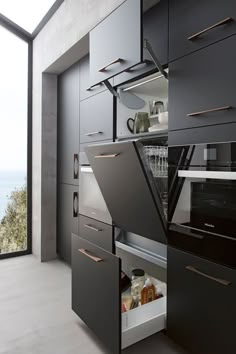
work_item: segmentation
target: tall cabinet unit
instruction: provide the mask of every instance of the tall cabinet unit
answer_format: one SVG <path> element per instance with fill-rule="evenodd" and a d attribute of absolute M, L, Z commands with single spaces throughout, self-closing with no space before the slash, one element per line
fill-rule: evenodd
<path fill-rule="evenodd" d="M 57 203 L 58 207 L 57 214 L 57 251 L 59 256 L 68 263 L 70 264 L 71 260 L 71 232 L 78 232 L 78 203 L 79 193 L 78 189 L 79 181 L 79 64 L 76 64 L 60 75 L 58 82 L 58 184 Z"/>

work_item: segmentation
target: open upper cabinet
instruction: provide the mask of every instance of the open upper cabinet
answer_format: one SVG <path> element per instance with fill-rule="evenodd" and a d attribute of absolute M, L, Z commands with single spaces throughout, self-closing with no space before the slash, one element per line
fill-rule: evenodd
<path fill-rule="evenodd" d="M 162 66 L 166 65 L 168 61 L 167 52 L 168 54 L 168 0 L 127 0 L 121 5 L 90 32 L 90 85 L 93 86 L 98 84 L 116 76 L 115 86 L 141 73 L 145 73 L 151 69 L 157 67 L 161 70 Z"/>

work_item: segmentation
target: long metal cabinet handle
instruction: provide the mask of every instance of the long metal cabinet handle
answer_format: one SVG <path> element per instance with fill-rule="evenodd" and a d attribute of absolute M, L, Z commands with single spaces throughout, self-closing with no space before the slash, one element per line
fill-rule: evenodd
<path fill-rule="evenodd" d="M 196 116 L 201 115 L 208 113 L 215 112 L 219 111 L 228 110 L 232 108 L 232 106 L 222 106 L 224 107 L 220 107 L 212 109 L 196 112 L 190 113 L 187 114 L 188 117 Z"/>
<path fill-rule="evenodd" d="M 224 19 L 206 28 L 201 31 L 198 32 L 194 34 L 189 37 L 188 36 L 188 40 L 194 40 L 196 39 L 203 34 L 213 29 L 223 25 L 229 23 L 234 20 L 230 17 L 228 17 Z"/>
<path fill-rule="evenodd" d="M 84 224 L 84 228 L 85 227 L 94 231 L 99 232 L 103 230 L 99 229 L 87 224 Z"/>
<path fill-rule="evenodd" d="M 186 266 L 185 268 L 190 271 L 202 276 L 219 283 L 222 285 L 227 286 L 231 285 L 231 282 L 226 280 L 214 277 L 200 271 L 195 268 L 196 267 L 190 266 Z"/>
<path fill-rule="evenodd" d="M 73 195 L 73 215 L 74 219 L 76 217 L 78 217 L 78 192 L 74 192 Z"/>
<path fill-rule="evenodd" d="M 114 158 L 120 155 L 120 153 L 116 153 L 114 154 L 105 154 L 97 155 L 95 156 L 96 160 L 98 158 Z"/>
<path fill-rule="evenodd" d="M 89 87 L 86 89 L 86 91 L 90 91 L 96 88 L 96 87 L 104 85 L 104 84 L 105 83 L 101 82 L 97 84 Z"/>
<path fill-rule="evenodd" d="M 87 136 L 91 136 L 101 134 L 102 134 L 104 133 L 100 131 L 96 131 L 94 132 L 90 132 L 83 135 Z"/>
<path fill-rule="evenodd" d="M 117 63 L 122 63 L 120 62 L 125 61 L 121 58 L 116 58 L 116 59 L 109 63 L 104 66 L 97 71 L 101 72 L 104 71 L 109 67 Z"/>
<path fill-rule="evenodd" d="M 78 154 L 74 154 L 73 167 L 73 179 L 78 179 L 79 177 L 79 159 Z"/>
<path fill-rule="evenodd" d="M 93 256 L 90 254 L 84 249 L 78 249 L 78 251 L 87 257 L 91 259 L 96 262 L 99 262 L 104 261 L 102 259 L 97 257 Z"/>

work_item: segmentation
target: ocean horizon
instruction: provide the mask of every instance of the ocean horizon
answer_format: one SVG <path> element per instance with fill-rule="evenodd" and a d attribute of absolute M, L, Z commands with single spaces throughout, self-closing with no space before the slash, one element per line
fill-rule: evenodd
<path fill-rule="evenodd" d="M 2 219 L 5 214 L 11 192 L 21 187 L 23 187 L 26 183 L 26 175 L 27 175 L 26 171 L 7 171 L 3 170 L 5 171 L 0 171 L 0 220 Z"/>

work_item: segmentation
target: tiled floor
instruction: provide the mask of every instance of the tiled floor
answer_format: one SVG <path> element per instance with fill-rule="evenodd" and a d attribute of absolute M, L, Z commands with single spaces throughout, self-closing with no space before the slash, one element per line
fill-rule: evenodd
<path fill-rule="evenodd" d="M 41 263 L 32 256 L 26 256 L 5 260 L 0 260 L 0 354 L 100 354 L 106 352 L 101 344 L 77 316 L 72 311 L 70 307 L 70 300 L 71 296 L 70 285 L 71 273 L 70 268 L 60 261 L 54 261 L 46 263 Z M 157 334 L 123 351 L 124 354 L 183 354 L 180 350 L 162 334 Z"/>

